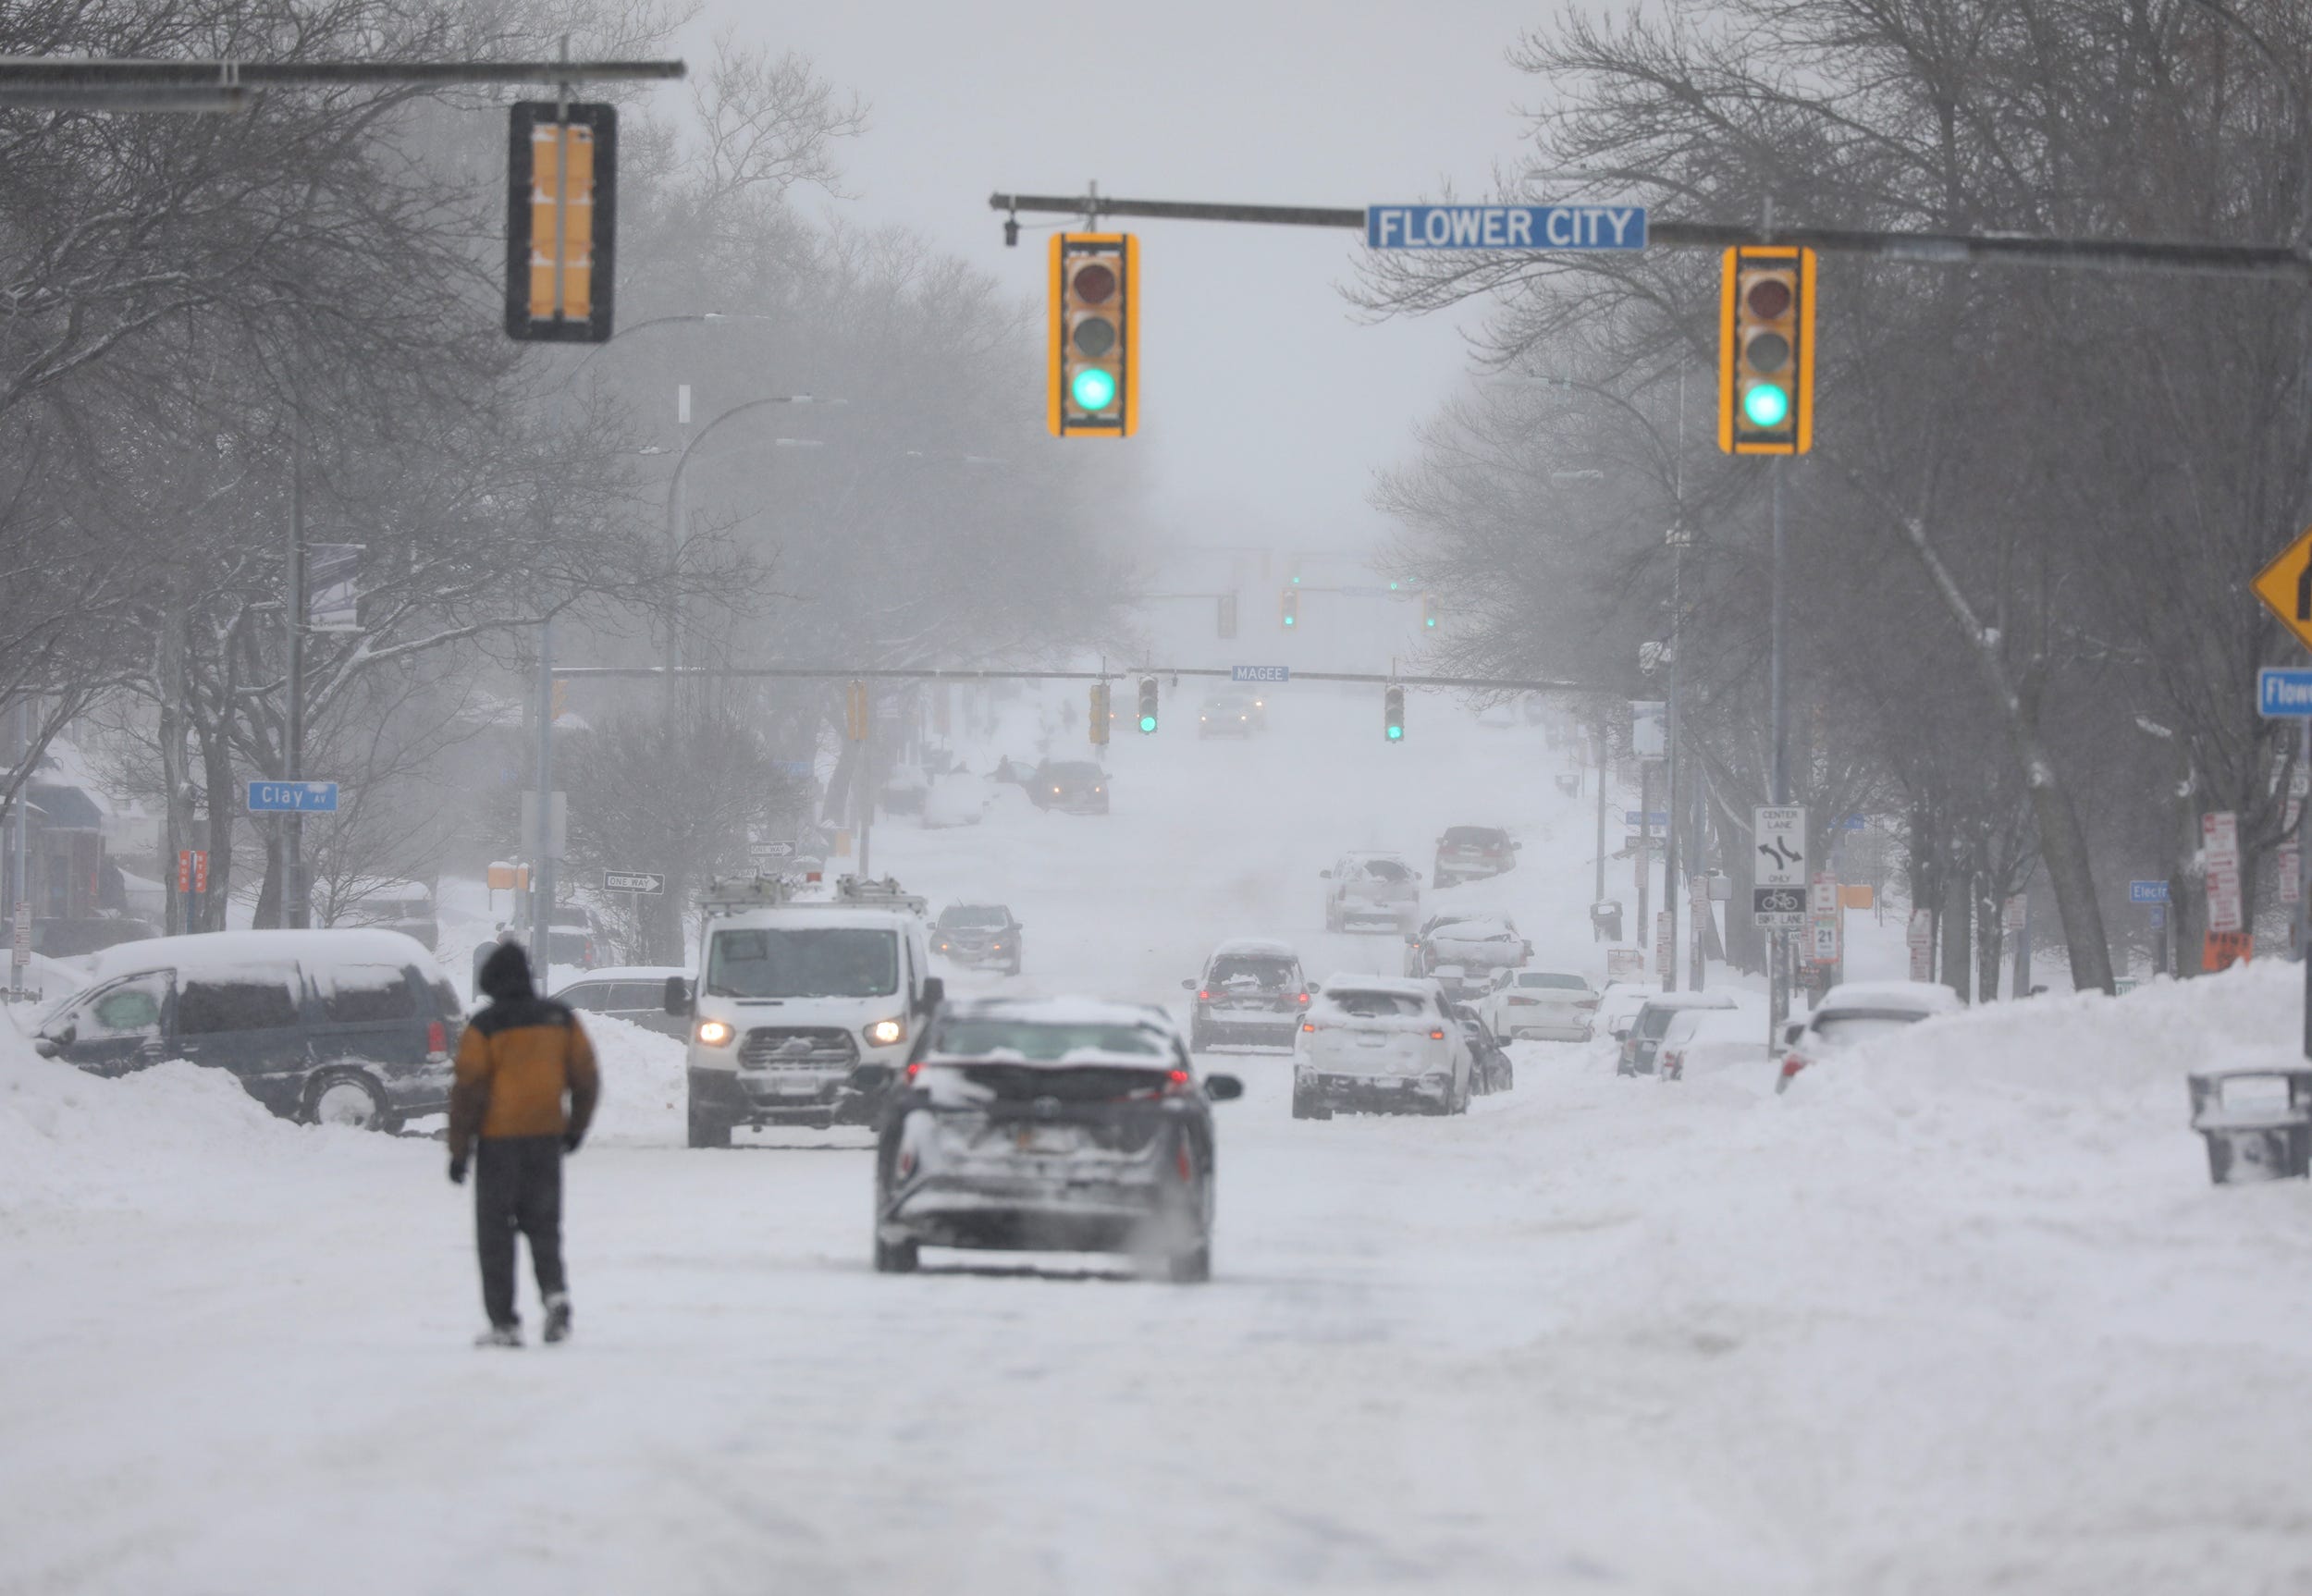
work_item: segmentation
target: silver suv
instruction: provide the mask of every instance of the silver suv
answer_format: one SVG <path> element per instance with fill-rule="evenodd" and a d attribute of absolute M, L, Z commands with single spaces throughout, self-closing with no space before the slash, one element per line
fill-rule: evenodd
<path fill-rule="evenodd" d="M 1357 927 L 1389 930 L 1408 935 L 1419 920 L 1420 902 L 1420 872 L 1400 855 L 1392 853 L 1359 852 L 1343 854 L 1321 878 L 1329 882 L 1325 902 L 1326 929 L 1336 933 Z"/>

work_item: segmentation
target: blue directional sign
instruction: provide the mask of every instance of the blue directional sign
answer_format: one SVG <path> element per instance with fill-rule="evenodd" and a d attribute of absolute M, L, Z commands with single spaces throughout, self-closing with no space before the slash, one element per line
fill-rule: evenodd
<path fill-rule="evenodd" d="M 2130 902 L 2134 904 L 2165 904 L 2171 901 L 2170 883 L 2166 880 L 2139 880 L 2130 881 Z"/>
<path fill-rule="evenodd" d="M 1261 665 L 1236 665 L 1231 667 L 1231 681 L 1236 682 L 1286 682 L 1289 679 L 1289 667 L 1282 665 L 1266 666 Z"/>
<path fill-rule="evenodd" d="M 2258 712 L 2263 717 L 2312 718 L 2312 669 L 2266 667 L 2258 671 Z"/>
<path fill-rule="evenodd" d="M 1635 829 L 1643 825 L 1665 829 L 1669 826 L 1670 816 L 1667 811 L 1642 812 L 1635 810 L 1625 810 L 1625 822 L 1628 827 Z"/>
<path fill-rule="evenodd" d="M 250 780 L 246 787 L 247 811 L 252 814 L 295 814 L 316 813 L 333 814 L 338 811 L 338 784 L 334 781 L 289 781 Z"/>
<path fill-rule="evenodd" d="M 1517 250 L 1640 251 L 1647 245 L 1647 215 L 1645 207 L 1624 205 L 1401 204 L 1367 207 L 1368 247 L 1378 250 Z"/>

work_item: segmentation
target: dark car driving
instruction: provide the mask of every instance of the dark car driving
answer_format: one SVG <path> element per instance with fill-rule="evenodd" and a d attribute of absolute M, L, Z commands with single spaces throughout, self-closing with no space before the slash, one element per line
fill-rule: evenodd
<path fill-rule="evenodd" d="M 1022 927 L 1005 905 L 956 903 L 942 910 L 930 933 L 931 951 L 955 964 L 970 967 L 999 969 L 1015 976 L 1022 972 Z"/>
<path fill-rule="evenodd" d="M 1446 829 L 1437 841 L 1433 874 L 1433 886 L 1443 887 L 1502 874 L 1515 867 L 1518 844 L 1499 827 L 1455 826 Z"/>
<path fill-rule="evenodd" d="M 912 1272 L 922 1246 L 1126 1253 L 1186 1283 L 1210 1278 L 1216 1149 L 1209 1102 L 1239 1097 L 1241 1083 L 1218 1074 L 1199 1081 L 1185 1041 L 1161 1010 L 1080 999 L 1005 1000 L 948 1004 L 927 1025 L 896 1082 L 888 1065 L 862 1065 L 853 1075 L 861 1091 L 892 1090 L 880 1121 L 875 1174 L 874 1264 L 879 1272 Z"/>
<path fill-rule="evenodd" d="M 1295 951 L 1285 943 L 1240 939 L 1221 944 L 1211 955 L 1200 976 L 1184 980 L 1183 987 L 1195 993 L 1190 1031 L 1190 1047 L 1199 1050 L 1215 1045 L 1251 1045 L 1290 1049 L 1310 1001 L 1308 982 Z"/>
<path fill-rule="evenodd" d="M 1038 767 L 1027 790 L 1032 800 L 1039 808 L 1080 815 L 1105 815 L 1110 812 L 1107 774 L 1099 765 L 1083 761 L 1046 762 Z"/>

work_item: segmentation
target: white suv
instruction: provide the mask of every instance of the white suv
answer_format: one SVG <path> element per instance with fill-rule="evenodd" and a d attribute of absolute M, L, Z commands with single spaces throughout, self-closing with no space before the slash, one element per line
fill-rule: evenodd
<path fill-rule="evenodd" d="M 1296 1037 L 1292 1112 L 1297 1119 L 1329 1119 L 1334 1110 L 1453 1114 L 1466 1113 L 1471 1093 L 1472 1060 L 1460 1025 L 1449 1013 L 1435 981 L 1343 973 L 1314 988 L 1310 1008 Z"/>

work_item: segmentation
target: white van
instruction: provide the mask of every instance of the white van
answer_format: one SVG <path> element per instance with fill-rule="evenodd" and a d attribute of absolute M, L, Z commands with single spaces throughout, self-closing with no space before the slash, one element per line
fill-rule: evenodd
<path fill-rule="evenodd" d="M 889 1065 L 896 1075 L 920 1029 L 942 1000 L 943 983 L 931 974 L 923 899 L 904 893 L 893 881 L 862 883 L 845 877 L 831 889 L 742 877 L 718 885 L 706 896 L 700 968 L 695 978 L 669 977 L 665 998 L 668 1013 L 687 1019 L 688 1138 L 691 1148 L 727 1147 L 736 1125 L 788 1124 L 824 1129 L 836 1123 L 872 1123 L 882 1095 L 853 1087 L 851 1072 L 866 1062 Z"/>

